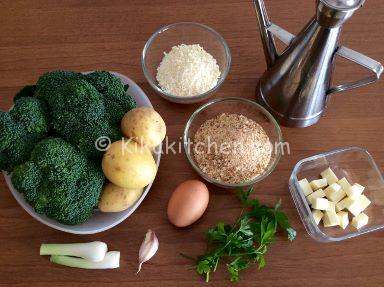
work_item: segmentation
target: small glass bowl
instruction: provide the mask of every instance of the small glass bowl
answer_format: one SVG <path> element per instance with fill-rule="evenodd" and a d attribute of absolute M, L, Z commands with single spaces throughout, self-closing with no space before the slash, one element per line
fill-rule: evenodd
<path fill-rule="evenodd" d="M 290 191 L 302 221 L 309 235 L 319 242 L 331 242 L 344 240 L 377 230 L 384 228 L 384 179 L 373 159 L 367 150 L 356 147 L 349 147 L 347 148 L 332 151 L 304 159 L 297 163 L 291 175 L 289 185 Z M 318 226 L 314 220 L 310 207 L 304 195 L 299 186 L 298 180 L 306 178 L 310 181 L 319 178 L 320 173 L 329 167 L 333 170 L 339 179 L 345 177 L 351 183 L 358 183 L 366 187 L 364 193 L 372 202 L 364 212 L 369 216 L 369 223 L 365 226 L 358 230 L 349 224 L 345 230 L 338 226 L 324 228 L 321 221 Z"/>
<path fill-rule="evenodd" d="M 185 128 L 183 138 L 184 149 L 187 159 L 198 174 L 207 181 L 220 187 L 233 189 L 250 186 L 266 178 L 276 167 L 281 157 L 282 152 L 280 147 L 282 147 L 282 135 L 281 130 L 277 122 L 269 112 L 255 102 L 247 99 L 239 98 L 225 98 L 210 101 L 199 108 L 194 112 L 188 121 Z M 261 174 L 250 181 L 237 184 L 233 184 L 222 182 L 212 178 L 202 171 L 195 160 L 193 154 L 193 147 L 191 147 L 195 133 L 203 123 L 223 113 L 233 113 L 246 116 L 260 124 L 267 134 L 273 146 L 272 156 L 266 170 Z"/>
<path fill-rule="evenodd" d="M 162 97 L 170 101 L 183 104 L 187 104 L 199 102 L 208 99 L 221 85 L 224 81 L 230 69 L 231 57 L 229 48 L 223 37 L 219 33 L 207 26 L 199 23 L 189 22 L 180 22 L 162 27 L 151 36 L 145 45 L 142 54 L 142 69 L 147 80 L 153 89 Z M 169 52 L 172 47 L 182 44 L 199 44 L 216 59 L 221 73 L 217 84 L 210 90 L 202 94 L 194 96 L 180 96 L 169 94 L 161 89 L 156 79 L 157 69 L 164 56 L 164 52 Z"/>

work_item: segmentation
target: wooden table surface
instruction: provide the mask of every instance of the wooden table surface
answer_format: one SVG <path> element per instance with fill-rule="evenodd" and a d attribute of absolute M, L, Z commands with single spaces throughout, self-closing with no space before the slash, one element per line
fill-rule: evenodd
<path fill-rule="evenodd" d="M 194 21 L 207 24 L 221 33 L 230 45 L 233 62 L 227 79 L 215 97 L 235 96 L 253 99 L 255 85 L 266 67 L 251 0 L 179 0 L 134 0 L 11 1 L 1 0 L 0 8 L 0 109 L 9 109 L 14 95 L 22 86 L 34 83 L 43 72 L 56 69 L 64 69 L 82 71 L 102 69 L 116 71 L 127 75 L 140 85 L 167 122 L 169 140 L 179 140 L 187 120 L 199 104 L 184 106 L 170 103 L 158 97 L 146 82 L 140 66 L 141 50 L 152 32 L 166 24 L 182 21 Z M 197 177 L 182 154 L 163 155 L 158 175 L 149 195 L 133 215 L 115 228 L 96 235 L 81 236 L 62 233 L 45 226 L 33 219 L 15 202 L 2 177 L 0 181 L 0 286 L 204 286 L 202 279 L 189 269 L 190 262 L 178 254 L 183 252 L 193 255 L 201 254 L 205 248 L 205 231 L 219 221 L 232 222 L 239 212 L 239 205 L 232 192 L 210 186 L 211 202 L 201 221 L 188 228 L 178 230 L 169 224 L 166 217 L 166 207 L 170 194 L 181 181 Z M 384 286 L 384 233 L 379 231 L 340 243 L 322 244 L 311 239 L 302 225 L 288 189 L 288 179 L 296 162 L 305 157 L 326 151 L 351 145 L 366 148 L 372 153 L 380 167 L 384 171 L 384 154 L 382 125 L 384 120 L 384 79 L 376 84 L 341 94 L 334 95 L 326 115 L 317 125 L 304 129 L 283 129 L 284 139 L 290 144 L 291 154 L 285 155 L 275 171 L 266 179 L 255 186 L 258 198 L 269 205 L 282 197 L 284 208 L 298 232 L 297 238 L 292 244 L 280 235 L 268 251 L 266 269 L 252 268 L 242 274 L 242 281 L 233 286 Z M 89 271 L 64 268 L 51 264 L 47 258 L 38 256 L 39 245 L 43 242 L 78 242 L 97 240 L 106 241 L 111 248 L 122 252 L 121 269 L 108 271 Z M 341 43 L 384 62 L 384 1 L 370 0 L 345 26 Z M 314 1 L 266 0 L 271 19 L 295 34 L 314 14 Z M 160 248 L 156 256 L 144 266 L 140 274 L 135 276 L 138 250 L 147 228 L 155 229 L 160 241 Z M 338 83 L 364 76 L 365 72 L 356 65 L 340 61 L 336 73 Z M 226 273 L 221 268 L 211 279 L 210 286 L 229 286 Z"/>

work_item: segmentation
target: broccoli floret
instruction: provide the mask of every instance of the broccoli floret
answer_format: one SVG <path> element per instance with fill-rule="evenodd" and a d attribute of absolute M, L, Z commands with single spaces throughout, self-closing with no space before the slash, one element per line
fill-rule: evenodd
<path fill-rule="evenodd" d="M 60 91 L 63 86 L 67 84 L 69 80 L 81 78 L 81 74 L 69 71 L 52 71 L 44 74 L 37 80 L 36 86 L 35 97 L 50 103 L 50 100 L 55 98 Z"/>
<path fill-rule="evenodd" d="M 32 152 L 31 160 L 15 168 L 12 174 L 12 181 L 16 189 L 23 193 L 26 199 L 36 211 L 64 224 L 73 225 L 82 223 L 88 219 L 92 214 L 94 208 L 97 204 L 105 179 L 99 164 L 97 164 L 89 160 L 77 149 L 69 143 L 60 138 L 46 138 L 37 144 Z"/>
<path fill-rule="evenodd" d="M 36 87 L 36 85 L 28 85 L 24 87 L 15 95 L 15 97 L 13 98 L 14 104 L 18 99 L 22 98 L 27 97 L 33 97 L 35 93 Z"/>
<path fill-rule="evenodd" d="M 9 112 L 14 121 L 18 123 L 30 133 L 44 133 L 48 132 L 49 128 L 48 108 L 45 103 L 40 100 L 36 98 L 30 97 L 24 97 L 26 98 L 21 98 L 15 102 L 14 108 Z"/>
<path fill-rule="evenodd" d="M 103 95 L 98 92 L 91 84 L 83 80 L 76 79 L 69 82 L 55 98 L 51 100 L 53 115 L 53 128 L 59 135 L 79 148 L 82 153 L 88 157 L 93 158 L 100 158 L 104 152 L 95 147 L 96 140 L 100 137 L 109 137 L 111 141 L 116 140 L 121 137 L 121 132 L 115 133 L 120 125 L 120 121 L 123 115 L 120 114 L 120 119 L 113 124 L 109 121 L 110 117 L 106 109 Z"/>
<path fill-rule="evenodd" d="M 12 182 L 15 188 L 20 192 L 28 196 L 29 198 L 27 200 L 32 203 L 36 198 L 29 192 L 33 190 L 37 190 L 43 178 L 42 172 L 34 162 L 29 161 L 18 166 L 13 170 L 12 175 Z"/>
<path fill-rule="evenodd" d="M 126 90 L 120 79 L 108 72 L 104 71 L 96 71 L 86 75 L 83 77 L 96 88 L 100 93 L 104 95 L 106 101 L 116 102 L 121 108 L 124 114 L 125 113 L 132 109 L 136 107 L 136 103 L 132 96 L 126 94 Z M 116 111 L 112 106 L 110 112 Z"/>
<path fill-rule="evenodd" d="M 38 142 L 44 138 L 44 135 L 40 134 L 26 134 L 20 137 L 11 144 L 9 148 L 3 151 L 7 156 L 9 164 L 11 169 L 20 164 L 28 160 L 34 147 Z"/>
<path fill-rule="evenodd" d="M 19 127 L 14 121 L 11 116 L 8 112 L 0 111 L 0 151 L 4 150 L 11 146 L 12 143 L 21 136 L 23 135 L 23 132 Z"/>
<path fill-rule="evenodd" d="M 107 116 L 108 122 L 115 126 L 118 125 L 120 125 L 121 120 L 124 116 L 126 112 L 124 108 L 120 106 L 117 102 L 111 101 L 104 101 L 104 104 L 107 112 Z"/>
<path fill-rule="evenodd" d="M 0 167 L 5 170 L 11 171 L 16 166 L 28 160 L 31 152 L 36 143 L 46 136 L 49 129 L 49 115 L 45 103 L 33 97 L 28 97 L 24 98 L 21 98 L 15 102 L 13 109 L 9 112 L 0 112 Z"/>
<path fill-rule="evenodd" d="M 75 147 L 67 143 L 62 138 L 53 138 L 49 139 L 46 139 L 38 143 L 34 148 L 31 154 L 31 161 L 37 164 L 40 169 L 46 171 L 47 178 L 53 182 L 59 182 L 64 181 L 68 178 L 76 180 L 82 175 L 79 171 L 80 171 L 87 161 L 87 159 L 77 151 Z"/>

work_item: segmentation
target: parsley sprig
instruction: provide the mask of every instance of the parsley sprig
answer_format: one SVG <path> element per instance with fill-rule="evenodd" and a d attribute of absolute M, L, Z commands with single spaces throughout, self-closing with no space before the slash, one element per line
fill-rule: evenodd
<path fill-rule="evenodd" d="M 286 231 L 288 235 L 288 239 L 292 241 L 296 235 L 296 231 L 290 226 L 288 218 L 285 213 L 279 211 L 281 200 L 278 201 L 273 208 L 262 205 L 256 198 L 250 199 L 250 195 L 254 192 L 253 188 L 246 190 L 239 190 L 238 197 L 243 206 L 241 213 L 236 223 L 232 225 L 221 223 L 208 231 L 207 235 L 209 246 L 208 251 L 204 254 L 198 257 L 194 268 L 197 272 L 205 277 L 205 282 L 209 281 L 211 273 L 217 270 L 219 263 L 225 263 L 227 270 L 230 274 L 230 281 L 239 281 L 239 271 L 249 268 L 251 264 L 258 263 L 259 270 L 264 267 L 266 262 L 265 257 L 268 247 L 272 243 L 276 233 L 279 228 Z"/>

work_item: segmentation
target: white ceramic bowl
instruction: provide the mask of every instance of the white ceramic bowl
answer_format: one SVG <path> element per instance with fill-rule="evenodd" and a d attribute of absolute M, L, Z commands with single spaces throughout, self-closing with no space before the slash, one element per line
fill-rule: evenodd
<path fill-rule="evenodd" d="M 22 194 L 17 191 L 13 186 L 9 174 L 3 171 L 6 182 L 11 192 L 17 201 L 23 208 L 27 212 L 34 218 L 44 224 L 55 229 L 69 233 L 78 234 L 92 234 L 104 231 L 110 229 L 123 221 L 131 215 L 142 202 L 150 190 L 152 183 L 147 186 L 139 199 L 131 207 L 124 211 L 116 213 L 103 213 L 99 211 L 95 211 L 93 215 L 89 220 L 82 224 L 73 226 L 62 224 L 43 215 L 36 213 L 32 207 L 26 202 Z M 123 84 L 128 84 L 129 86 L 127 93 L 135 98 L 138 106 L 152 107 L 152 105 L 148 98 L 142 90 L 137 84 L 127 77 L 118 73 L 111 72 L 122 80 Z M 161 152 L 161 145 L 155 149 L 154 156 L 157 166 L 160 164 Z"/>

